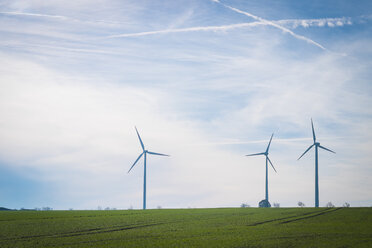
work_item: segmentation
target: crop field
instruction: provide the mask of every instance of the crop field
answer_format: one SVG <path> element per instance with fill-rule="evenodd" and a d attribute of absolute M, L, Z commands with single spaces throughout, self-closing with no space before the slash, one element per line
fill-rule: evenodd
<path fill-rule="evenodd" d="M 0 211 L 0 247 L 130 247 L 257 247 L 372 247 L 372 208 L 273 208 L 269 209 L 247 208 L 226 208 L 222 209 L 168 209 L 150 210 L 70 211 Z"/>

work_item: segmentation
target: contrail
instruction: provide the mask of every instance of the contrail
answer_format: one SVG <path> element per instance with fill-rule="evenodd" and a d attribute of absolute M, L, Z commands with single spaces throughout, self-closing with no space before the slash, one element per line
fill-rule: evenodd
<path fill-rule="evenodd" d="M 232 29 L 248 27 L 252 27 L 260 25 L 265 25 L 264 23 L 260 22 L 252 22 L 248 23 L 243 23 L 227 25 L 217 26 L 194 27 L 187 28 L 173 29 L 169 29 L 163 30 L 153 31 L 134 33 L 121 34 L 115 35 L 107 36 L 107 38 L 131 37 L 135 37 L 142 36 L 159 34 L 176 33 L 185 32 L 206 31 L 223 31 Z"/>
<path fill-rule="evenodd" d="M 300 26 L 305 28 L 310 27 L 326 27 L 324 26 L 333 27 L 340 27 L 346 25 L 353 25 L 351 17 L 342 17 L 340 18 L 330 18 L 308 19 L 288 19 L 272 21 L 270 22 L 277 24 L 287 26 L 291 26 L 292 28 L 296 28 Z M 14 15 L 35 17 L 48 18 L 66 20 L 83 22 L 96 23 L 118 24 L 122 24 L 121 22 L 117 22 L 102 20 L 90 21 L 86 21 L 72 18 L 67 16 L 55 15 L 43 14 L 39 13 L 19 12 L 0 12 L 0 14 L 9 15 Z M 227 29 L 239 28 L 240 26 L 243 27 L 247 23 L 238 23 L 240 24 L 227 25 L 223 26 Z M 261 25 L 270 25 L 265 23 L 261 23 Z M 144 32 L 142 33 L 153 34 L 150 32 Z M 359 19 L 365 19 L 362 15 Z M 216 2 L 218 1 L 212 0 L 210 0 Z"/>
<path fill-rule="evenodd" d="M 303 40 L 320 48 L 324 50 L 328 50 L 320 44 L 306 37 L 299 35 L 288 29 L 272 21 L 267 20 L 263 18 L 256 16 L 252 14 L 238 9 L 222 3 L 218 0 L 210 0 L 212 1 L 220 4 L 229 9 L 230 9 L 235 12 L 248 16 L 265 24 L 268 25 L 275 27 L 289 34 L 298 39 Z"/>
<path fill-rule="evenodd" d="M 333 27 L 347 25 L 352 25 L 350 18 L 334 18 L 312 19 L 300 19 L 286 20 L 270 21 L 260 17 L 224 4 L 217 0 L 210 0 L 220 4 L 238 13 L 243 14 L 257 20 L 256 22 L 242 23 L 227 25 L 217 26 L 195 27 L 175 29 L 170 29 L 144 32 L 121 34 L 108 36 L 104 38 L 136 37 L 151 35 L 173 33 L 205 31 L 222 31 L 247 27 L 253 27 L 263 25 L 263 26 L 267 25 L 275 27 L 289 34 L 298 39 L 303 40 L 320 48 L 327 51 L 329 50 L 320 44 L 306 37 L 297 34 L 282 25 L 292 24 L 293 29 L 299 26 L 307 27 L 312 26 L 324 27 L 323 26 Z M 118 22 L 108 22 L 103 20 L 97 21 L 84 21 L 65 16 L 35 13 L 15 12 L 0 12 L 0 14 L 11 15 L 15 15 L 48 18 L 58 19 L 68 21 L 73 21 L 89 23 L 119 24 Z"/>
<path fill-rule="evenodd" d="M 311 19 L 293 19 L 272 21 L 268 22 L 259 21 L 247 23 L 242 23 L 227 25 L 217 26 L 195 27 L 176 29 L 171 29 L 152 31 L 133 33 L 122 34 L 107 36 L 106 38 L 132 37 L 135 37 L 151 35 L 173 33 L 187 32 L 200 31 L 223 31 L 240 28 L 249 27 L 270 25 L 274 24 L 279 26 L 279 24 L 284 25 L 292 25 L 293 29 L 299 26 L 306 27 L 312 27 L 310 26 L 322 27 L 327 25 L 329 27 L 334 27 L 352 24 L 350 18 L 346 18 L 333 18 Z M 293 32 L 289 30 L 292 34 L 293 36 Z M 320 44 L 316 43 L 318 47 Z M 325 48 L 320 45 L 324 50 Z"/>

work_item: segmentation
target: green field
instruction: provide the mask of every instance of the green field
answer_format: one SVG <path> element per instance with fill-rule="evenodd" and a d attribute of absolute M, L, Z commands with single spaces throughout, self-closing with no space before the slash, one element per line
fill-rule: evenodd
<path fill-rule="evenodd" d="M 153 210 L 67 211 L 0 211 L 0 247 L 167 247 L 295 247 L 372 247 L 372 208 L 274 208 L 268 209 L 246 208 L 227 208 L 223 209 L 185 209 L 169 210 L 165 209 Z"/>

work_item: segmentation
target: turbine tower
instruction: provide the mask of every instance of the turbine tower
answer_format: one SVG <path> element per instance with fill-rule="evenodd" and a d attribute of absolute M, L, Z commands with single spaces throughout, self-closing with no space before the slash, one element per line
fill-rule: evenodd
<path fill-rule="evenodd" d="M 311 121 L 313 138 L 313 142 L 314 142 L 298 159 L 298 160 L 303 156 L 314 146 L 315 146 L 315 207 L 319 207 L 319 191 L 318 174 L 318 148 L 321 148 L 325 150 L 330 152 L 335 153 L 335 152 L 325 147 L 321 146 L 319 142 L 316 142 L 316 138 L 314 128 L 312 118 Z"/>
<path fill-rule="evenodd" d="M 273 133 L 270 139 L 269 143 L 265 152 L 253 154 L 246 155 L 246 156 L 250 156 L 265 155 L 266 159 L 266 175 L 265 192 L 265 197 L 266 203 L 268 206 L 269 201 L 268 196 L 268 161 L 272 167 L 273 168 L 275 172 L 277 172 L 270 159 L 268 156 L 269 152 L 270 145 L 273 137 L 274 133 Z"/>
<path fill-rule="evenodd" d="M 143 196 L 143 208 L 145 211 L 146 207 L 146 162 L 147 154 L 157 155 L 162 156 L 169 156 L 169 155 L 158 153 L 153 152 L 146 150 L 143 143 L 138 131 L 136 127 L 135 128 L 136 132 L 138 137 L 143 151 L 136 160 L 131 167 L 128 172 L 128 174 L 143 155 L 144 157 L 144 177 Z"/>

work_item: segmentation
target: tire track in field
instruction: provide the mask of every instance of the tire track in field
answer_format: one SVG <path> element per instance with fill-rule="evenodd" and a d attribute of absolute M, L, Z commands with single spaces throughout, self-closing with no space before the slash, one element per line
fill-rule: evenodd
<path fill-rule="evenodd" d="M 181 219 L 176 221 L 164 222 L 146 224 L 140 225 L 133 225 L 129 224 L 129 225 L 114 226 L 98 228 L 94 228 L 76 231 L 70 232 L 65 232 L 50 234 L 44 234 L 34 235 L 15 237 L 3 239 L 0 238 L 0 242 L 16 240 L 23 241 L 30 239 L 37 238 L 58 238 L 78 236 L 87 235 L 92 235 L 96 234 L 128 230 L 132 229 L 143 228 L 152 226 L 168 224 L 183 223 L 193 221 L 196 219 L 189 220 Z M 209 220 L 218 219 L 222 216 L 208 218 L 197 219 L 199 220 Z M 91 217 L 97 217 L 96 215 Z M 52 217 L 47 219 L 53 219 Z"/>
<path fill-rule="evenodd" d="M 319 213 L 308 216 L 306 216 L 294 219 L 281 222 L 278 224 L 285 224 L 301 220 L 305 219 L 312 218 L 322 215 L 337 211 L 343 208 L 334 208 L 336 209 L 332 209 L 328 211 L 324 211 Z"/>
<path fill-rule="evenodd" d="M 89 235 L 93 235 L 103 233 L 107 233 L 111 232 L 122 231 L 140 228 L 144 228 L 152 226 L 168 224 L 183 223 L 190 221 L 195 221 L 191 220 L 179 219 L 181 220 L 166 222 L 152 223 L 140 225 L 128 225 L 114 226 L 98 228 L 94 228 L 76 231 L 70 232 L 65 232 L 50 234 L 44 234 L 34 235 L 15 237 L 3 239 L 0 238 L 0 243 L 3 243 L 7 241 L 26 241 L 30 239 L 37 238 L 60 238 L 78 236 Z M 218 219 L 221 217 L 214 217 L 205 219 L 203 218 L 198 220 L 205 220 Z"/>
<path fill-rule="evenodd" d="M 113 227 L 99 228 L 89 229 L 73 232 L 68 232 L 52 234 L 36 235 L 24 236 L 5 239 L 2 239 L 0 242 L 7 241 L 17 240 L 22 241 L 35 238 L 59 238 L 68 237 L 97 234 L 104 233 L 120 231 L 135 229 L 142 228 L 159 225 L 165 224 L 167 223 L 150 223 L 152 224 L 137 225 L 133 225 L 119 226 Z"/>
<path fill-rule="evenodd" d="M 264 224 L 279 221 L 291 219 L 297 217 L 304 216 L 308 218 L 310 218 L 311 215 L 318 214 L 318 216 L 321 212 L 323 214 L 329 211 L 329 209 L 325 209 L 320 211 L 315 211 L 302 214 L 298 215 L 296 215 L 280 218 L 273 219 L 264 221 L 258 222 L 248 225 L 249 226 L 255 226 Z"/>
<path fill-rule="evenodd" d="M 152 223 L 154 224 L 149 224 L 137 226 L 129 226 L 117 228 L 106 230 L 102 230 L 95 232 L 89 232 L 73 233 L 61 235 L 53 235 L 53 237 L 60 238 L 65 237 L 80 236 L 85 235 L 96 234 L 112 232 L 128 230 L 142 228 L 159 225 L 166 224 L 164 223 Z"/>
<path fill-rule="evenodd" d="M 59 219 L 65 219 L 70 218 L 74 219 L 81 218 L 103 217 L 109 217 L 126 216 L 142 214 L 145 214 L 140 212 L 136 213 L 132 212 L 134 213 L 115 214 L 103 215 L 87 215 L 81 216 L 83 215 L 76 216 L 72 216 L 64 217 L 66 216 L 56 217 L 57 216 L 49 217 L 30 218 L 16 219 L 0 219 L 0 222 L 12 221 L 16 221 L 35 220 L 40 220 Z M 126 210 L 108 210 L 111 211 L 128 211 Z M 36 211 L 36 210 L 32 212 L 44 212 L 42 211 Z M 85 211 L 83 210 L 76 210 L 79 211 Z M 97 210 L 91 210 L 94 211 L 99 211 Z"/>
<path fill-rule="evenodd" d="M 22 241 L 34 238 L 59 238 L 77 236 L 88 235 L 92 235 L 102 233 L 114 232 L 146 227 L 158 225 L 169 224 L 182 223 L 187 222 L 194 221 L 194 219 L 190 220 L 180 219 L 181 220 L 167 222 L 163 222 L 146 224 L 143 221 L 143 225 L 135 225 L 131 224 L 127 225 L 105 227 L 99 228 L 95 228 L 73 231 L 69 232 L 65 232 L 50 234 L 42 234 L 25 236 L 6 238 L 4 239 L 0 238 L 0 243 L 7 241 L 17 240 Z M 198 220 L 204 220 L 219 219 L 220 217 L 215 216 L 211 218 L 203 218 Z M 39 219 L 55 219 L 52 217 L 48 217 L 46 218 L 38 218 Z M 91 217 L 102 217 L 100 216 L 88 216 Z M 88 217 L 87 215 L 83 217 Z M 34 221 L 36 218 L 33 218 Z M 122 215 L 124 214 L 119 214 Z"/>

